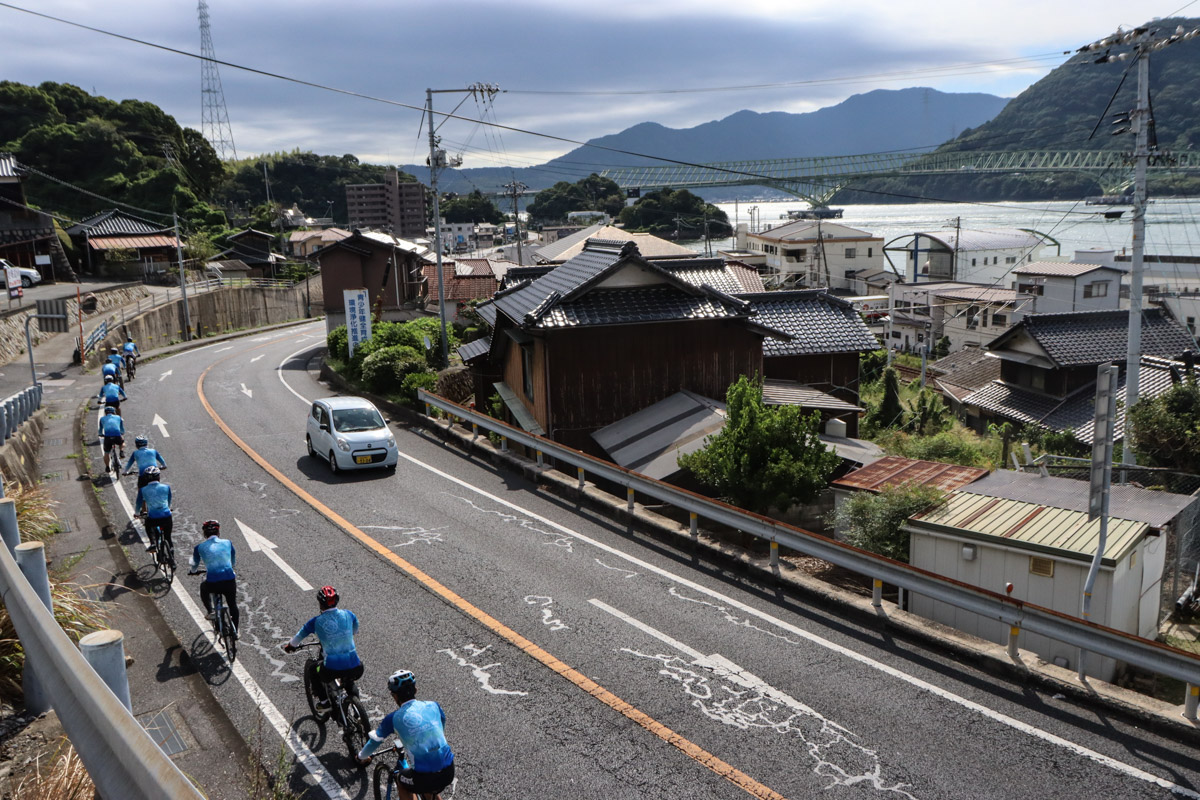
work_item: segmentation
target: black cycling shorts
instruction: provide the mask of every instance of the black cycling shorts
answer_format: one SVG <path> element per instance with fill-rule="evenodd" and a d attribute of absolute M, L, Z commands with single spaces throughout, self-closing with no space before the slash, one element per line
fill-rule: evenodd
<path fill-rule="evenodd" d="M 124 440 L 123 436 L 103 436 L 103 450 L 106 454 L 115 446 L 119 448 L 123 448 Z"/>
<path fill-rule="evenodd" d="M 397 777 L 399 784 L 414 793 L 438 793 L 448 787 L 454 781 L 455 768 L 453 762 L 450 765 L 438 772 L 419 772 L 410 767 L 397 771 Z"/>

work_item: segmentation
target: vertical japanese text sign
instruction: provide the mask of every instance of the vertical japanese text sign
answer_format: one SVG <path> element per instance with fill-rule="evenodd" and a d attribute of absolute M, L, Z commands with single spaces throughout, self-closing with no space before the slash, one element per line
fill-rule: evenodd
<path fill-rule="evenodd" d="M 369 298 L 367 289 L 344 290 L 344 301 L 346 313 L 346 322 L 348 333 L 349 353 L 352 357 L 357 345 L 371 338 L 371 320 L 369 312 Z"/>

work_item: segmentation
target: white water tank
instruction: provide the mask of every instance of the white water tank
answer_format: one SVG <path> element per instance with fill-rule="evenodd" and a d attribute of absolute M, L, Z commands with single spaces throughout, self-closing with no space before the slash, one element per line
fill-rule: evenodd
<path fill-rule="evenodd" d="M 1111 267 L 1115 265 L 1115 261 L 1116 251 L 1111 248 L 1094 247 L 1084 249 L 1076 250 L 1072 260 L 1074 263 L 1091 264 Z"/>
<path fill-rule="evenodd" d="M 847 426 L 845 421 L 835 418 L 830 420 L 826 423 L 825 430 L 825 434 L 832 437 L 847 438 Z"/>

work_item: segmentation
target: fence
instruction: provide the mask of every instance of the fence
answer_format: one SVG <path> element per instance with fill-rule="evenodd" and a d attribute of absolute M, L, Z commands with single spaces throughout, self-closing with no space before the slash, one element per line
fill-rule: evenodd
<path fill-rule="evenodd" d="M 1155 674 L 1171 677 L 1188 684 L 1185 717 L 1196 723 L 1200 683 L 1200 657 L 1168 646 L 912 567 L 647 477 L 529 433 L 420 389 L 417 396 L 428 410 L 435 407 L 449 415 L 449 425 L 457 418 L 470 426 L 476 436 L 480 429 L 499 434 L 503 451 L 510 440 L 534 451 L 540 467 L 546 457 L 576 467 L 580 489 L 584 486 L 587 472 L 626 489 L 628 510 L 633 510 L 637 493 L 689 512 L 692 537 L 697 537 L 699 518 L 711 520 L 769 542 L 772 568 L 778 567 L 778 546 L 815 557 L 873 579 L 875 608 L 882 610 L 881 588 L 884 582 L 1005 624 L 1010 632 L 1008 644 L 1010 656 L 1017 656 L 1017 639 L 1022 630 L 1047 637 L 1100 656 L 1112 658 Z"/>
<path fill-rule="evenodd" d="M 20 425 L 28 419 L 41 406 L 43 391 L 41 384 L 27 388 L 11 396 L 0 402 L 0 444 L 4 443 L 15 434 Z"/>
<path fill-rule="evenodd" d="M 5 543 L 0 548 L 0 592 L 25 652 L 26 676 L 35 676 L 38 693 L 46 696 L 57 712 L 62 725 L 102 797 L 153 800 L 169 797 L 200 800 L 201 795 L 151 738 L 58 625 L 49 609 L 44 556 L 39 545 L 34 546 L 35 560 L 18 563 L 13 555 L 32 545 L 20 545 L 14 501 L 0 499 L 0 527 Z M 25 576 L 29 567 L 40 572 L 44 598 Z"/>

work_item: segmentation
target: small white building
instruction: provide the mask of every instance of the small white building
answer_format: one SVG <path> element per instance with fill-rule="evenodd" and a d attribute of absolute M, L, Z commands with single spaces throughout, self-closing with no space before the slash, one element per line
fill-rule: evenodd
<path fill-rule="evenodd" d="M 1092 310 L 1110 310 L 1120 308 L 1120 290 L 1123 271 L 1114 266 L 1086 263 L 1037 261 L 1017 267 L 1011 271 L 1011 289 L 1033 298 L 1031 313 L 1055 313 Z"/>
<path fill-rule="evenodd" d="M 864 286 L 852 282 L 856 273 L 872 271 L 883 269 L 883 239 L 865 231 L 841 224 L 817 220 L 797 220 L 753 232 L 744 224 L 737 226 L 736 249 L 763 255 L 763 283 L 769 288 L 826 288 L 862 293 Z"/>
<path fill-rule="evenodd" d="M 914 283 L 928 281 L 963 281 L 1005 287 L 1009 282 L 1007 276 L 1016 266 L 1041 260 L 1049 238 L 1043 234 L 1022 229 L 975 230 L 958 228 L 941 231 L 918 232 L 893 239 L 886 246 L 889 260 L 896 264 L 902 263 L 907 282 Z"/>
<path fill-rule="evenodd" d="M 904 528 L 910 537 L 910 564 L 985 589 L 1003 593 L 1011 582 L 1012 597 L 1071 616 L 1081 616 L 1083 588 L 1099 538 L 1099 520 L 1087 520 L 1088 483 L 1081 481 L 1006 471 L 997 472 L 949 495 L 942 505 L 911 518 Z M 1162 611 L 1162 579 L 1168 539 L 1185 518 L 1190 526 L 1193 497 L 1121 486 L 1112 488 L 1106 546 L 1093 591 L 1090 620 L 1142 638 L 1156 638 Z M 1003 623 L 915 594 L 910 596 L 909 611 L 995 643 L 1007 642 L 1008 630 Z M 1078 649 L 1033 633 L 1021 632 L 1018 645 L 1063 668 L 1077 669 Z M 1086 674 L 1110 682 L 1120 667 L 1114 660 L 1088 655 Z"/>
<path fill-rule="evenodd" d="M 924 347 L 928 336 L 934 344 L 944 336 L 950 339 L 950 353 L 968 347 L 978 347 L 990 341 L 1018 322 L 1031 310 L 1033 297 L 1015 290 L 982 284 L 949 281 L 895 284 L 889 287 L 893 311 L 885 338 L 892 349 L 919 353 Z"/>

